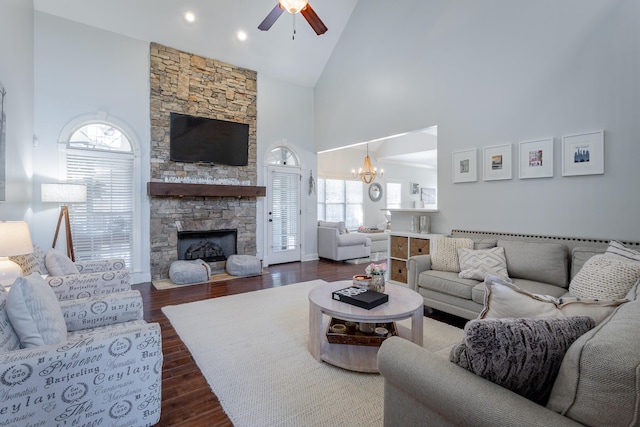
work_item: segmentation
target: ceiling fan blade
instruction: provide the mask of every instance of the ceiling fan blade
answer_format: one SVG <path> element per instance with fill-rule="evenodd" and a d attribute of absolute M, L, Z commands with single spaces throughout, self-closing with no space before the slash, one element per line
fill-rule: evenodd
<path fill-rule="evenodd" d="M 257 28 L 264 31 L 268 31 L 275 22 L 284 11 L 282 7 L 279 2 L 274 8 L 260 24 Z"/>
<path fill-rule="evenodd" d="M 318 35 L 324 34 L 328 30 L 324 23 L 320 19 L 312 8 L 310 4 L 307 4 L 300 12 L 304 17 L 316 33 Z"/>

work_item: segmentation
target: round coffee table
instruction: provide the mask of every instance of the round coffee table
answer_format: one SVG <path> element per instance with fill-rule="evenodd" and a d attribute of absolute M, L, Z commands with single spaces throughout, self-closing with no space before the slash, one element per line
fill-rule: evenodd
<path fill-rule="evenodd" d="M 351 286 L 353 282 L 349 280 L 330 283 L 316 287 L 309 292 L 309 351 L 316 360 L 326 362 L 345 369 L 362 372 L 378 372 L 377 365 L 377 354 L 379 347 L 371 346 L 329 343 L 325 334 L 330 320 L 325 321 L 324 315 L 355 322 L 378 323 L 387 323 L 411 318 L 411 329 L 397 325 L 398 335 L 419 345 L 423 345 L 423 307 L 424 301 L 421 295 L 411 289 L 388 283 L 384 292 L 389 295 L 389 301 L 383 304 L 368 310 L 332 299 L 332 292 Z"/>

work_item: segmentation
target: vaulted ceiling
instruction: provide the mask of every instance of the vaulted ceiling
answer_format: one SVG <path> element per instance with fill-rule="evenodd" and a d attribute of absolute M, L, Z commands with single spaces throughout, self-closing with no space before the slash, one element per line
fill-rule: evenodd
<path fill-rule="evenodd" d="M 318 36 L 300 14 L 294 15 L 284 12 L 269 31 L 260 31 L 257 27 L 278 2 L 276 0 L 46 0 L 34 0 L 35 10 L 64 18 L 145 41 L 154 41 L 174 48 L 247 68 L 290 82 L 309 87 L 315 86 L 358 0 L 311 0 L 312 8 L 329 29 L 325 34 Z M 194 12 L 196 19 L 192 24 L 183 19 L 186 11 Z M 237 31 L 244 31 L 248 37 L 244 41 L 238 40 Z M 296 29 L 295 40 L 292 39 L 294 24 Z"/>

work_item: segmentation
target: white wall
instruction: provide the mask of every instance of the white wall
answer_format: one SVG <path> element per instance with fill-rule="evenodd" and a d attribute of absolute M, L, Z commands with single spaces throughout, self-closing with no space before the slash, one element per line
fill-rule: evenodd
<path fill-rule="evenodd" d="M 149 43 L 91 27 L 39 12 L 35 12 L 35 134 L 40 142 L 34 153 L 35 174 L 34 179 L 35 196 L 33 200 L 36 221 L 32 224 L 39 244 L 47 248 L 51 243 L 58 213 L 58 206 L 43 205 L 40 201 L 39 183 L 62 181 L 66 179 L 64 169 L 60 169 L 58 146 L 58 141 L 68 135 L 60 135 L 65 125 L 81 116 L 104 114 L 105 119 L 123 125 L 126 131 L 131 132 L 140 158 L 140 174 L 136 181 L 139 197 L 135 213 L 140 220 L 141 235 L 134 238 L 139 245 L 138 258 L 132 277 L 134 282 L 149 281 L 149 202 L 146 193 L 146 184 L 149 180 L 150 125 L 149 100 Z"/>
<path fill-rule="evenodd" d="M 447 233 L 453 228 L 599 238 L 612 238 L 640 241 L 640 229 L 635 224 L 635 215 L 640 209 L 637 185 L 640 179 L 638 134 L 640 130 L 640 2 L 633 0 L 542 0 L 534 2 L 502 0 L 412 1 L 394 9 L 382 0 L 359 2 L 315 90 L 315 144 L 319 151 L 438 124 L 438 192 L 440 213 L 433 218 L 433 231 Z M 519 141 L 555 137 L 554 178 L 521 180 L 515 167 L 512 180 L 483 182 L 481 166 L 477 183 L 455 184 L 451 182 L 451 152 L 476 148 L 480 160 L 482 147 L 501 144 L 512 144 L 515 163 Z M 595 130 L 605 130 L 605 175 L 561 177 L 561 136 Z M 393 29 L 377 32 L 375 28 Z"/>
<path fill-rule="evenodd" d="M 13 220 L 31 220 L 31 213 L 32 179 L 34 168 L 32 160 L 33 148 L 33 99 L 34 95 L 33 82 L 33 6 L 31 1 L 17 0 L 1 0 L 0 5 L 0 64 L 0 82 L 6 91 L 4 108 L 6 116 L 5 200 L 0 202 L 0 221 Z"/>
<path fill-rule="evenodd" d="M 317 161 L 313 141 L 313 90 L 309 88 L 292 84 L 258 73 L 258 97 L 257 134 L 258 148 L 257 157 L 258 161 L 259 185 L 266 185 L 266 166 L 265 161 L 270 151 L 279 146 L 287 146 L 297 154 L 301 162 L 302 182 L 302 234 L 301 239 L 303 260 L 317 259 L 317 218 L 316 195 L 308 193 L 308 181 L 311 171 L 317 179 L 316 165 Z M 265 199 L 259 199 L 257 218 L 257 246 L 261 252 L 257 256 L 264 257 L 266 250 L 266 230 Z"/>

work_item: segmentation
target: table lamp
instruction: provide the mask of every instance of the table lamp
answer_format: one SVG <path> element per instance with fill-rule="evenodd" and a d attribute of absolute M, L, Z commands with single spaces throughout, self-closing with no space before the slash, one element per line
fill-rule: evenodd
<path fill-rule="evenodd" d="M 24 275 L 20 266 L 7 258 L 10 256 L 23 255 L 33 253 L 33 246 L 27 222 L 21 221 L 8 221 L 6 222 L 0 222 L 0 284 L 6 287 L 12 286 L 16 279 Z"/>
<path fill-rule="evenodd" d="M 41 202 L 53 202 L 62 203 L 59 217 L 52 245 L 52 248 L 55 248 L 62 220 L 64 217 L 65 223 L 67 251 L 67 256 L 73 261 L 75 261 L 72 236 L 69 217 L 68 207 L 67 203 L 82 203 L 86 202 L 86 185 L 80 184 L 56 183 L 43 183 L 41 186 Z"/>

